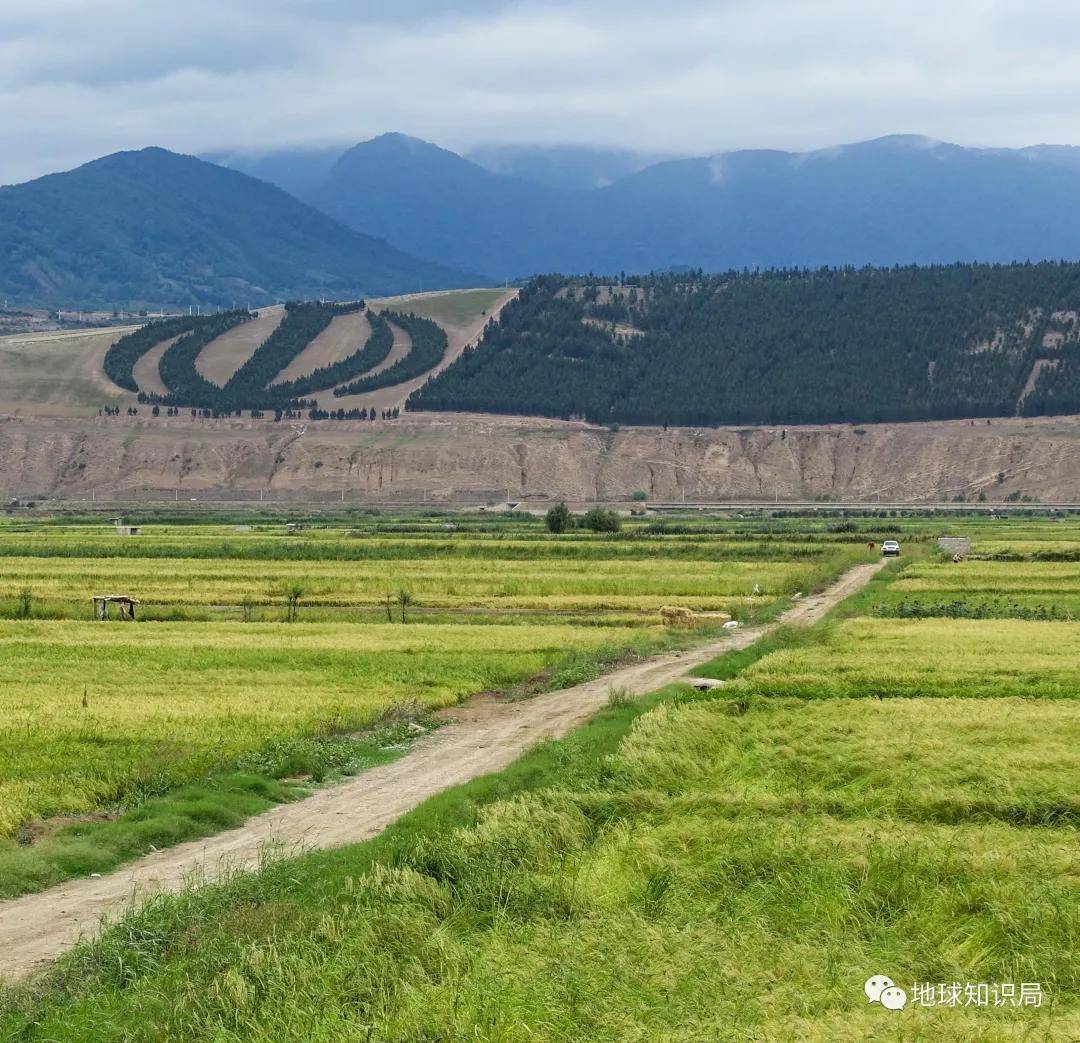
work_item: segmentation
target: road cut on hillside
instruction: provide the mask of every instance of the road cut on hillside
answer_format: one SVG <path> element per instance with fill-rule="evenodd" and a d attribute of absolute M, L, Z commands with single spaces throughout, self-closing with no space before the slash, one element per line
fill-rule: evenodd
<path fill-rule="evenodd" d="M 400 759 L 260 814 L 234 830 L 153 853 L 104 876 L 70 881 L 40 893 L 0 903 L 0 980 L 21 979 L 51 961 L 83 937 L 93 937 L 104 922 L 117 917 L 132 903 L 156 893 L 180 891 L 199 882 L 211 882 L 237 870 L 256 869 L 273 850 L 295 853 L 367 840 L 433 795 L 474 778 L 500 770 L 542 740 L 563 736 L 605 706 L 613 689 L 639 696 L 684 678 L 689 671 L 722 653 L 746 648 L 781 625 L 810 625 L 820 620 L 834 605 L 862 588 L 885 563 L 880 562 L 853 567 L 825 591 L 798 601 L 773 623 L 734 630 L 721 639 L 695 649 L 653 657 L 613 671 L 587 683 L 517 701 L 478 698 L 453 709 L 453 721 L 422 740 Z"/>

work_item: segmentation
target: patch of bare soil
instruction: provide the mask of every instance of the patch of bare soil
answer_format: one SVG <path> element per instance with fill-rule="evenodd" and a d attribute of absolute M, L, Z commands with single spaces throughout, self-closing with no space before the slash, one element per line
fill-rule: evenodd
<path fill-rule="evenodd" d="M 1021 416 L 1024 401 L 1034 388 L 1041 374 L 1046 368 L 1058 366 L 1058 359 L 1052 359 L 1040 358 L 1035 360 L 1022 390 L 1018 398 L 1016 406 L 1016 415 Z"/>
<path fill-rule="evenodd" d="M 342 397 L 334 399 L 334 408 L 373 408 L 379 411 L 403 407 L 408 396 L 432 377 L 441 372 L 459 358 L 465 348 L 474 344 L 479 340 L 488 322 L 497 317 L 508 302 L 516 297 L 518 290 L 507 290 L 484 314 L 475 316 L 465 324 L 459 325 L 440 318 L 437 323 L 447 332 L 448 344 L 446 353 L 440 363 L 422 375 L 401 384 L 360 395 Z M 408 311 L 409 297 L 401 297 L 381 302 L 392 308 Z M 407 340 L 407 334 L 395 327 L 395 345 L 386 364 L 396 361 L 395 354 L 399 348 L 399 334 Z"/>
<path fill-rule="evenodd" d="M 326 398 L 326 403 L 332 403 L 332 408 L 349 410 L 362 408 L 379 410 L 393 408 L 392 403 L 398 401 L 397 386 L 363 393 L 330 398 Z M 372 376 L 382 372 L 408 355 L 412 348 L 412 342 L 408 333 L 396 324 L 390 323 L 393 339 L 392 347 L 386 359 L 364 376 Z"/>
<path fill-rule="evenodd" d="M 204 378 L 222 387 L 254 353 L 284 319 L 285 311 L 283 306 L 278 305 L 260 309 L 255 319 L 239 324 L 205 346 L 195 360 L 195 368 Z"/>
<path fill-rule="evenodd" d="M 159 892 L 181 891 L 195 880 L 211 881 L 237 869 L 255 869 L 270 849 L 293 853 L 314 848 L 329 848 L 369 839 L 432 795 L 476 777 L 502 769 L 536 743 L 565 735 L 608 703 L 612 689 L 632 696 L 650 692 L 683 678 L 689 670 L 726 651 L 745 648 L 782 624 L 808 625 L 821 619 L 831 607 L 863 586 L 884 564 L 878 562 L 853 568 L 824 592 L 803 599 L 772 624 L 741 629 L 698 649 L 654 657 L 611 672 L 585 684 L 519 701 L 504 701 L 485 694 L 455 710 L 456 721 L 424 739 L 399 760 L 377 767 L 339 786 L 322 789 L 297 802 L 278 806 L 227 832 L 157 852 L 104 877 L 72 881 L 38 894 L 0 903 L 0 978 L 21 979 L 74 944 L 81 936 L 96 934 L 104 917 L 119 915 L 131 902 Z"/>
<path fill-rule="evenodd" d="M 273 378 L 275 383 L 284 383 L 307 375 L 317 369 L 331 365 L 352 355 L 365 345 L 370 335 L 370 324 L 364 312 L 336 316 L 326 329 L 311 341 L 303 351 L 278 375 Z"/>
<path fill-rule="evenodd" d="M 22 827 L 19 833 L 19 841 L 30 846 L 39 844 L 46 840 L 50 839 L 66 827 L 71 825 L 103 822 L 115 820 L 116 815 L 103 812 L 71 816 L 57 816 L 46 819 L 33 820 Z"/>
<path fill-rule="evenodd" d="M 140 391 L 160 395 L 165 395 L 169 393 L 160 376 L 159 365 L 164 353 L 181 338 L 177 336 L 166 340 L 155 346 L 138 359 L 132 370 L 135 381 Z"/>

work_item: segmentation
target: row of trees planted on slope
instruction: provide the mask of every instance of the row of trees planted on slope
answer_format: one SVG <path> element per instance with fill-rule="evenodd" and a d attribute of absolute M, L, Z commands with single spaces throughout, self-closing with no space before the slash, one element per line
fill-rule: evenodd
<path fill-rule="evenodd" d="M 321 367 L 296 380 L 270 385 L 268 390 L 270 394 L 292 400 L 328 389 L 359 375 L 368 372 L 385 361 L 393 346 L 393 331 L 384 316 L 369 312 L 371 332 L 363 347 L 347 357 L 327 366 Z"/>
<path fill-rule="evenodd" d="M 159 375 L 170 393 L 166 396 L 146 395 L 144 400 L 174 406 L 192 406 L 217 409 L 221 388 L 204 378 L 195 367 L 195 361 L 201 351 L 212 341 L 240 324 L 251 320 L 252 314 L 245 310 L 236 310 L 201 318 L 196 328 L 172 344 L 164 353 L 159 364 Z"/>
<path fill-rule="evenodd" d="M 136 393 L 139 389 L 133 374 L 134 366 L 149 350 L 165 341 L 191 331 L 201 320 L 195 317 L 179 317 L 151 322 L 118 339 L 106 352 L 103 364 L 106 375 L 119 387 Z"/>
<path fill-rule="evenodd" d="M 585 417 L 593 422 L 698 425 L 900 421 L 1013 414 L 1053 312 L 1080 309 L 1080 264 L 1035 264 L 766 271 L 708 275 L 696 272 L 623 279 L 613 288 L 600 279 L 534 278 L 488 329 L 480 343 L 409 399 L 416 408 Z M 1080 407 L 1080 364 L 1065 353 L 1057 366 L 1045 368 L 1028 402 L 1035 411 Z"/>
<path fill-rule="evenodd" d="M 308 396 L 383 364 L 393 347 L 393 331 L 385 316 L 370 313 L 370 334 L 363 346 L 345 358 L 292 381 L 264 386 L 264 382 L 287 367 L 337 316 L 355 313 L 365 307 L 362 302 L 344 305 L 289 302 L 285 319 L 223 387 L 206 380 L 194 365 L 201 351 L 213 340 L 252 317 L 245 310 L 183 321 L 195 327 L 164 352 L 159 369 L 168 394 L 139 393 L 140 401 L 153 405 L 194 407 L 216 416 L 239 415 L 242 410 L 283 412 L 316 409 L 319 404 Z M 416 320 L 421 360 L 433 356 L 429 343 L 436 340 L 424 324 L 427 320 Z M 139 354 L 176 332 L 170 329 L 143 338 L 150 343 L 139 348 Z M 126 364 L 131 348 L 120 359 Z M 390 385 L 405 377 L 388 380 Z M 443 334 L 432 322 L 427 324 Z M 436 359 L 443 357 L 440 347 Z"/>
<path fill-rule="evenodd" d="M 445 331 L 431 320 L 410 313 L 382 312 L 384 316 L 403 329 L 410 337 L 412 346 L 407 355 L 377 375 L 366 377 L 334 390 L 334 396 L 352 395 L 397 385 L 426 373 L 441 362 L 446 353 L 448 342 Z"/>
<path fill-rule="evenodd" d="M 351 314 L 365 309 L 365 303 L 361 301 L 347 304 L 335 304 L 319 302 L 290 302 L 285 305 L 286 317 L 244 364 L 237 370 L 221 390 L 221 400 L 226 409 L 234 401 L 240 409 L 255 404 L 264 407 L 295 398 L 286 391 L 267 391 L 267 385 L 293 361 L 337 316 Z"/>

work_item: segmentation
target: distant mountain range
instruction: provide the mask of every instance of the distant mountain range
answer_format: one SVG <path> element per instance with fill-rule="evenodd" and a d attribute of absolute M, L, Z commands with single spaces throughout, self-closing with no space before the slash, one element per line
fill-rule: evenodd
<path fill-rule="evenodd" d="M 478 149 L 466 157 L 402 134 L 386 134 L 343 151 L 334 148 L 217 152 L 214 163 L 153 148 L 109 156 L 71 171 L 0 189 L 0 294 L 23 304 L 140 307 L 255 304 L 286 297 L 349 297 L 500 282 L 545 272 L 602 273 L 891 264 L 1080 259 L 1080 148 L 1044 145 L 1015 150 L 966 148 L 912 136 L 897 136 L 810 152 L 738 151 L 697 158 L 668 159 L 620 150 L 507 146 Z"/>
<path fill-rule="evenodd" d="M 458 267 L 478 268 L 494 279 L 515 278 L 538 272 L 637 272 L 682 267 L 722 270 L 733 268 L 1080 258 L 1080 148 L 1041 146 L 1017 150 L 965 148 L 915 136 L 898 136 L 804 153 L 753 150 L 651 163 L 645 155 L 600 150 L 524 148 L 477 150 L 470 159 L 416 139 L 390 133 L 348 149 L 316 179 L 288 180 L 305 200 L 354 229 L 379 236 L 412 253 Z M 256 174 L 273 175 L 265 156 L 259 168 L 234 155 L 229 161 Z"/>
<path fill-rule="evenodd" d="M 483 277 L 412 257 L 376 238 L 349 229 L 269 183 L 193 158 L 151 148 L 109 156 L 71 171 L 0 189 L 0 294 L 18 303 L 57 306 L 144 308 L 264 304 L 276 299 L 326 297 L 349 299 L 367 295 L 482 284 Z"/>

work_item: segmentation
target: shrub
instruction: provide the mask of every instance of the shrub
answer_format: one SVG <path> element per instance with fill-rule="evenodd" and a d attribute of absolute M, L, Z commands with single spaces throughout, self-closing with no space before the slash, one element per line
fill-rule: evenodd
<path fill-rule="evenodd" d="M 545 516 L 545 524 L 548 531 L 554 534 L 561 534 L 573 527 L 573 517 L 566 503 L 560 502 L 548 510 Z"/>
<path fill-rule="evenodd" d="M 598 507 L 593 507 L 584 515 L 583 525 L 592 531 L 597 532 L 614 533 L 619 531 L 621 527 L 621 522 L 618 516 L 614 511 Z"/>

